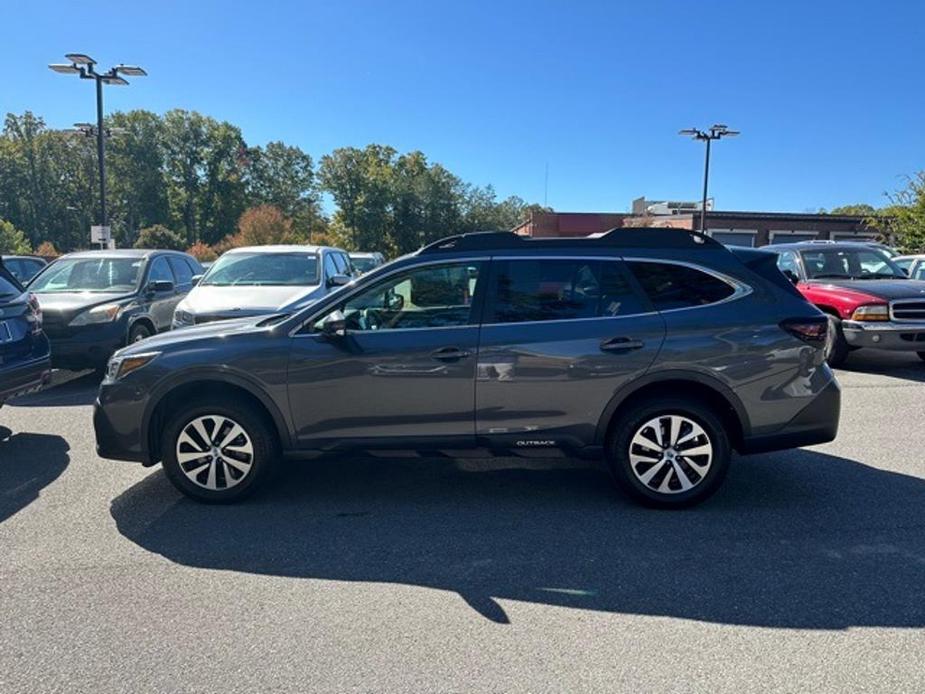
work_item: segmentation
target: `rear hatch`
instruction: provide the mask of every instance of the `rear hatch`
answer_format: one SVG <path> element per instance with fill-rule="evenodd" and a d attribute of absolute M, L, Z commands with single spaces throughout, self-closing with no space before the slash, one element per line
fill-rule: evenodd
<path fill-rule="evenodd" d="M 34 345 L 33 324 L 35 318 L 33 309 L 30 305 L 28 296 L 18 282 L 4 267 L 0 264 L 0 367 L 28 359 L 32 353 Z"/>

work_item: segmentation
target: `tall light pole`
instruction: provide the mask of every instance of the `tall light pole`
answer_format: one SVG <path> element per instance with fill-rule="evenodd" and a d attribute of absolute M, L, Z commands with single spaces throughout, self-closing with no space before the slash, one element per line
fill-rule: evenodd
<path fill-rule="evenodd" d="M 741 132 L 730 130 L 725 124 L 715 124 L 706 131 L 694 128 L 679 130 L 680 135 L 689 136 L 697 140 L 705 141 L 706 145 L 703 191 L 702 203 L 700 217 L 700 233 L 706 233 L 705 220 L 706 210 L 708 195 L 708 185 L 711 145 L 712 141 L 727 137 L 737 136 Z"/>
<path fill-rule="evenodd" d="M 82 79 L 91 79 L 95 81 L 96 89 L 97 124 L 95 130 L 97 141 L 97 148 L 99 171 L 100 205 L 100 227 L 108 227 L 106 200 L 105 139 L 106 133 L 103 123 L 103 84 L 119 86 L 125 86 L 129 84 L 121 75 L 136 76 L 147 76 L 146 71 L 140 67 L 121 64 L 112 68 L 105 72 L 98 72 L 96 68 L 96 61 L 84 54 L 70 53 L 64 56 L 70 62 L 65 64 L 50 64 L 49 68 L 56 72 L 64 74 L 76 74 Z"/>

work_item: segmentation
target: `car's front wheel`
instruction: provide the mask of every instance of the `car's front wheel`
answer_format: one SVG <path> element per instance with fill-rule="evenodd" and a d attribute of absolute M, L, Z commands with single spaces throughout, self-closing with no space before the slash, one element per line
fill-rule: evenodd
<path fill-rule="evenodd" d="M 226 503 L 239 500 L 253 492 L 270 474 L 278 456 L 278 442 L 274 431 L 256 407 L 245 401 L 215 399 L 192 403 L 182 408 L 170 418 L 164 427 L 161 442 L 164 469 L 169 479 L 181 492 L 197 500 L 214 503 Z"/>
<path fill-rule="evenodd" d="M 608 462 L 613 477 L 618 486 L 638 500 L 648 505 L 666 508 L 675 508 L 693 505 L 706 499 L 718 489 L 727 472 L 731 456 L 729 437 L 721 420 L 711 408 L 690 398 L 665 398 L 652 399 L 623 415 L 615 424 L 609 439 Z"/>
<path fill-rule="evenodd" d="M 832 367 L 837 367 L 842 365 L 847 358 L 851 348 L 844 335 L 841 321 L 837 316 L 828 315 L 828 327 L 827 338 L 824 350 L 824 355 L 827 363 Z"/>

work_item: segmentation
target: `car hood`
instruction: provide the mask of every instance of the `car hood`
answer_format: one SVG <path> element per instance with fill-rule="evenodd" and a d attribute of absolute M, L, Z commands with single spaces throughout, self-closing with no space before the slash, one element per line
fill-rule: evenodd
<path fill-rule="evenodd" d="M 239 311 L 244 314 L 259 312 L 264 313 L 273 312 L 284 307 L 310 302 L 320 295 L 320 286 L 205 286 L 196 286 L 176 308 L 197 315 L 220 314 L 233 314 Z"/>
<path fill-rule="evenodd" d="M 167 350 L 173 347 L 193 342 L 215 338 L 227 338 L 237 334 L 247 333 L 261 329 L 256 326 L 267 319 L 266 315 L 262 316 L 220 321 L 199 326 L 176 329 L 149 337 L 140 342 L 132 344 L 118 351 L 119 355 L 146 353 L 146 352 Z"/>
<path fill-rule="evenodd" d="M 897 279 L 893 280 L 827 280 L 813 280 L 806 283 L 812 286 L 821 288 L 827 286 L 862 292 L 885 300 L 919 298 L 917 299 L 925 299 L 925 282 L 918 280 Z"/>
<path fill-rule="evenodd" d="M 84 310 L 103 304 L 131 299 L 134 295 L 121 292 L 116 293 L 106 292 L 51 292 L 45 293 L 35 292 L 36 297 L 43 312 L 44 320 L 50 323 L 67 322 L 74 316 Z"/>

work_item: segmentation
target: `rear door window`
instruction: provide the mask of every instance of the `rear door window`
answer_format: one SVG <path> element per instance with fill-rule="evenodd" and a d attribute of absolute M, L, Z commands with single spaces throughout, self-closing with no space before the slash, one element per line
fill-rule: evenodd
<path fill-rule="evenodd" d="M 507 323 L 566 320 L 627 315 L 646 311 L 643 302 L 631 286 L 619 263 L 615 261 L 590 259 L 530 259 L 495 261 L 493 299 L 486 318 L 487 323 Z"/>
<path fill-rule="evenodd" d="M 189 265 L 184 258 L 170 256 L 169 259 L 169 263 L 176 277 L 177 285 L 180 286 L 189 286 L 192 281 L 193 273 Z"/>
<path fill-rule="evenodd" d="M 719 278 L 698 269 L 682 265 L 658 262 L 631 261 L 627 264 L 657 310 L 668 310 L 708 305 L 729 298 L 735 291 L 734 287 Z"/>

